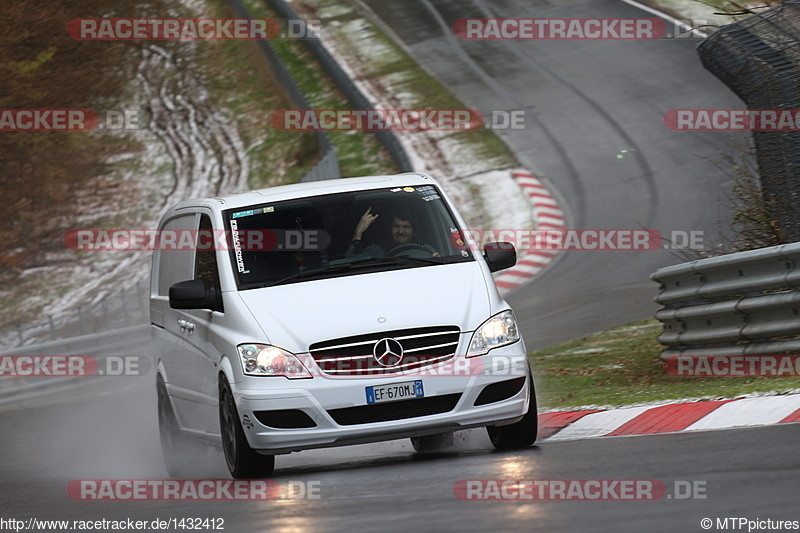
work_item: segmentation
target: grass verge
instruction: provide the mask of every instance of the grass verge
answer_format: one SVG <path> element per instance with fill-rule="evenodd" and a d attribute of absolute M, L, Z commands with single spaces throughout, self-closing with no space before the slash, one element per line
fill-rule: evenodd
<path fill-rule="evenodd" d="M 604 332 L 532 353 L 529 357 L 538 382 L 537 396 L 540 408 L 558 410 L 582 407 L 610 407 L 682 399 L 708 399 L 731 398 L 752 393 L 782 393 L 800 388 L 798 377 L 686 378 L 669 376 L 663 371 L 659 354 L 665 347 L 655 339 L 661 332 L 662 326 L 655 318 L 610 329 Z"/>

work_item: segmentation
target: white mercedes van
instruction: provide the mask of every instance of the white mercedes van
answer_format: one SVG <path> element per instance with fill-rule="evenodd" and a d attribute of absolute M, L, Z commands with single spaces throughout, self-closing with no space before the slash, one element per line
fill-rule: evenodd
<path fill-rule="evenodd" d="M 490 273 L 515 265 L 516 253 L 508 243 L 488 243 L 481 249 L 466 240 L 465 223 L 441 187 L 427 174 L 409 173 L 400 175 L 341 179 L 282 186 L 219 198 L 188 200 L 170 209 L 161 219 L 152 267 L 150 307 L 161 440 L 168 471 L 174 476 L 185 464 L 186 447 L 195 437 L 221 443 L 231 475 L 236 478 L 266 477 L 274 471 L 275 455 L 310 449 L 406 438 L 421 452 L 447 432 L 486 426 L 493 445 L 500 449 L 530 446 L 537 434 L 536 400 L 525 347 L 512 310 L 499 295 Z"/>

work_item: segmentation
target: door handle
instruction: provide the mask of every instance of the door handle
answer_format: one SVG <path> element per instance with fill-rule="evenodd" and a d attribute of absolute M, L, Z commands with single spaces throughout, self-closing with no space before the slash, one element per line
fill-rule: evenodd
<path fill-rule="evenodd" d="M 179 325 L 182 331 L 186 330 L 191 334 L 195 328 L 195 324 L 192 322 L 183 319 L 179 319 L 178 321 L 178 325 Z"/>

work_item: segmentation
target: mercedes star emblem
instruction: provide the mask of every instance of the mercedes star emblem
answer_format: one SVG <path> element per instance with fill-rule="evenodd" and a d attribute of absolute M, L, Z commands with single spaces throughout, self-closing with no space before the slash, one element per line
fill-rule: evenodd
<path fill-rule="evenodd" d="M 378 341 L 373 348 L 373 355 L 376 361 L 381 365 L 385 367 L 397 366 L 401 361 L 403 356 L 403 347 L 397 340 L 390 338 L 385 338 Z"/>

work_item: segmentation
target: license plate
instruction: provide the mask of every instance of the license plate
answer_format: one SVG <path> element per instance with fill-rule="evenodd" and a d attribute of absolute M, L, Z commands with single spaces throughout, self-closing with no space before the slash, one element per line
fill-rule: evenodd
<path fill-rule="evenodd" d="M 378 386 L 366 387 L 366 393 L 367 403 L 371 404 L 399 400 L 403 399 L 424 397 L 422 380 L 415 380 L 406 382 L 396 383 Z"/>

